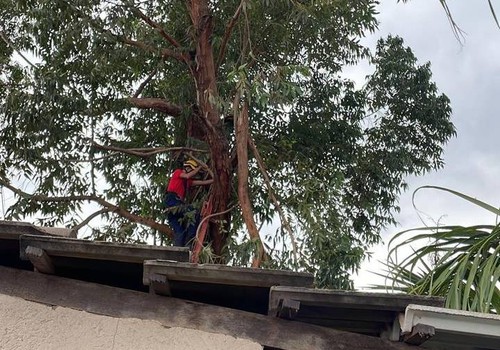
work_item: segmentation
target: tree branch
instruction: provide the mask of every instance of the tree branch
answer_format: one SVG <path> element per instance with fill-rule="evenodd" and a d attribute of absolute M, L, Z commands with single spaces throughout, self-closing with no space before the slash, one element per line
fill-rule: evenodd
<path fill-rule="evenodd" d="M 259 267 L 262 261 L 266 259 L 266 252 L 253 216 L 253 210 L 248 191 L 248 133 L 248 103 L 244 102 L 241 110 L 238 110 L 241 95 L 237 93 L 234 100 L 233 105 L 235 121 L 234 125 L 235 129 L 235 135 L 238 160 L 237 172 L 238 178 L 238 199 L 240 204 L 242 215 L 250 237 L 257 245 L 257 251 L 252 262 L 252 267 Z"/>
<path fill-rule="evenodd" d="M 180 44 L 172 37 L 168 34 L 166 32 L 159 24 L 155 22 L 140 11 L 141 10 L 133 6 L 132 11 L 132 12 L 142 19 L 143 21 L 159 32 L 162 37 L 166 39 L 169 43 L 175 47 L 180 47 Z"/>
<path fill-rule="evenodd" d="M 296 240 L 290 225 L 275 195 L 271 185 L 270 179 L 266 170 L 264 164 L 263 160 L 252 138 L 250 136 L 248 139 L 248 143 L 253 152 L 257 162 L 259 168 L 263 176 L 270 198 L 277 210 L 279 214 L 281 221 L 288 232 L 291 239 L 295 263 L 297 263 L 297 247 Z"/>
<path fill-rule="evenodd" d="M 13 51 L 14 51 L 28 64 L 32 67 L 35 67 L 35 65 L 26 58 L 20 50 L 16 48 L 12 42 L 8 39 L 3 31 L 0 31 L 0 38 L 5 42 L 7 46 L 11 47 Z"/>
<path fill-rule="evenodd" d="M 148 76 L 140 85 L 135 93 L 134 92 L 133 98 L 138 98 L 141 93 L 145 87 L 152 79 L 156 74 L 157 73 L 157 69 L 155 68 Z"/>
<path fill-rule="evenodd" d="M 226 27 L 222 43 L 220 48 L 216 66 L 217 69 L 221 64 L 224 57 L 228 41 L 234 27 L 241 13 L 242 8 L 245 0 L 242 0 L 239 5 L 237 9 L 229 22 L 226 26 Z"/>
<path fill-rule="evenodd" d="M 131 97 L 127 99 L 129 103 L 136 107 L 140 109 L 153 109 L 167 114 L 174 117 L 178 117 L 181 114 L 182 110 L 180 106 L 174 104 L 167 101 L 163 99 L 157 98 L 143 98 Z"/>
<path fill-rule="evenodd" d="M 95 212 L 89 216 L 79 224 L 73 227 L 73 231 L 77 232 L 82 228 L 87 225 L 90 221 L 96 217 L 101 215 L 110 211 L 109 209 L 105 208 L 104 208 L 100 210 L 96 212 Z"/>
<path fill-rule="evenodd" d="M 168 49 L 164 48 L 162 49 L 158 49 L 141 41 L 138 41 L 122 36 L 111 34 L 120 41 L 124 43 L 141 49 L 148 52 L 157 53 L 159 52 L 161 57 L 171 57 L 176 59 L 182 62 L 185 62 L 185 56 L 173 50 Z"/>
<path fill-rule="evenodd" d="M 189 151 L 201 153 L 209 151 L 204 150 L 184 147 L 167 147 L 145 148 L 122 148 L 114 146 L 109 146 L 98 144 L 94 142 L 91 147 L 101 150 L 107 150 L 127 154 L 145 158 L 161 153 L 173 151 Z"/>
<path fill-rule="evenodd" d="M 83 201 L 87 201 L 96 202 L 109 212 L 112 212 L 131 221 L 150 227 L 171 238 L 173 238 L 173 231 L 166 225 L 160 224 L 150 218 L 146 218 L 132 213 L 101 198 L 95 195 L 81 195 L 69 196 L 51 197 L 43 195 L 34 195 L 23 191 L 9 184 L 6 180 L 0 179 L 0 185 L 2 185 L 21 197 L 30 199 L 36 202 L 60 202 Z"/>

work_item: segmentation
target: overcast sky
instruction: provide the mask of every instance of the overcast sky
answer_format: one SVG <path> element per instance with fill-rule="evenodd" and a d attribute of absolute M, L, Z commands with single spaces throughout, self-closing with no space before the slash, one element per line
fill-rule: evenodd
<path fill-rule="evenodd" d="M 405 4 L 390 0 L 383 0 L 379 8 L 380 31 L 366 39 L 372 48 L 378 38 L 391 34 L 401 36 L 412 49 L 421 64 L 430 61 L 434 80 L 440 90 L 450 98 L 453 111 L 452 119 L 458 135 L 446 145 L 444 156 L 445 165 L 443 169 L 421 177 L 408 179 L 410 188 L 400 199 L 401 212 L 395 216 L 401 225 L 388 228 L 382 235 L 385 242 L 394 234 L 405 229 L 423 226 L 411 202 L 413 190 L 423 185 L 433 185 L 445 187 L 464 193 L 497 207 L 500 206 L 500 32 L 491 14 L 487 0 L 473 1 L 448 0 L 448 4 L 455 20 L 464 32 L 465 39 L 462 46 L 455 38 L 439 0 L 411 1 Z M 424 189 L 416 194 L 416 206 L 428 215 L 425 219 L 429 225 L 438 220 L 443 224 L 471 225 L 476 224 L 495 224 L 496 217 L 448 193 Z M 357 288 L 377 280 L 368 270 L 376 270 L 376 259 L 385 259 L 387 247 L 378 246 L 374 249 L 375 255 L 371 262 L 365 262 L 355 282 Z M 500 2 L 492 1 L 497 11 L 500 16 Z M 361 69 L 355 73 L 363 76 L 367 74 Z"/>

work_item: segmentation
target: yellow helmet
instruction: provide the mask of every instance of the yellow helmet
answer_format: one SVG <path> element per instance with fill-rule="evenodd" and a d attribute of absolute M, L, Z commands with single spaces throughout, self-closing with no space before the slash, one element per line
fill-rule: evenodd
<path fill-rule="evenodd" d="M 193 170 L 198 167 L 198 163 L 194 160 L 190 159 L 190 160 L 185 161 L 183 165 L 184 167 L 188 167 L 192 169 Z"/>

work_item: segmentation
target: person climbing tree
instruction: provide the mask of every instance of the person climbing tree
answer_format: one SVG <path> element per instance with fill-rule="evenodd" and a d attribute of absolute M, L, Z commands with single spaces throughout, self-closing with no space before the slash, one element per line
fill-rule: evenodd
<path fill-rule="evenodd" d="M 196 234 L 197 228 L 200 222 L 200 216 L 199 211 L 192 206 L 185 203 L 186 194 L 192 186 L 203 186 L 213 184 L 213 173 L 208 168 L 209 179 L 200 180 L 194 178 L 202 169 L 198 162 L 192 159 L 183 162 L 183 166 L 175 169 L 171 177 L 167 187 L 164 199 L 164 204 L 168 222 L 174 232 L 174 246 L 191 246 L 193 240 Z"/>

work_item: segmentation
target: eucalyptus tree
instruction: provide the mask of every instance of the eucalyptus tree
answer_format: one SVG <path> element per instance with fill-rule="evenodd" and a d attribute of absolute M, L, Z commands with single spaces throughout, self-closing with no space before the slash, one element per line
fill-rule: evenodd
<path fill-rule="evenodd" d="M 405 187 L 404 177 L 442 167 L 442 146 L 454 133 L 449 102 L 432 81 L 429 63 L 421 65 L 399 37 L 381 38 L 374 53 L 359 43 L 365 33 L 376 31 L 376 1 L 282 0 L 196 0 L 134 1 L 130 0 L 26 1 L 0 0 L 2 85 L 0 128 L 0 183 L 17 197 L 8 214 L 15 219 L 33 216 L 44 224 L 61 224 L 78 229 L 93 222 L 93 238 L 144 241 L 158 233 L 170 237 L 171 231 L 163 222 L 160 204 L 169 166 L 182 150 L 208 165 L 217 177 L 208 193 L 199 193 L 198 200 L 209 204 L 208 248 L 217 261 L 316 271 L 317 285 L 350 288 L 349 273 L 357 268 L 370 246 L 380 241 L 379 230 L 392 222 L 399 194 Z M 356 64 L 363 59 L 370 61 L 374 71 L 361 89 L 341 74 L 344 66 Z M 281 222 L 276 232 L 262 227 Z"/>

